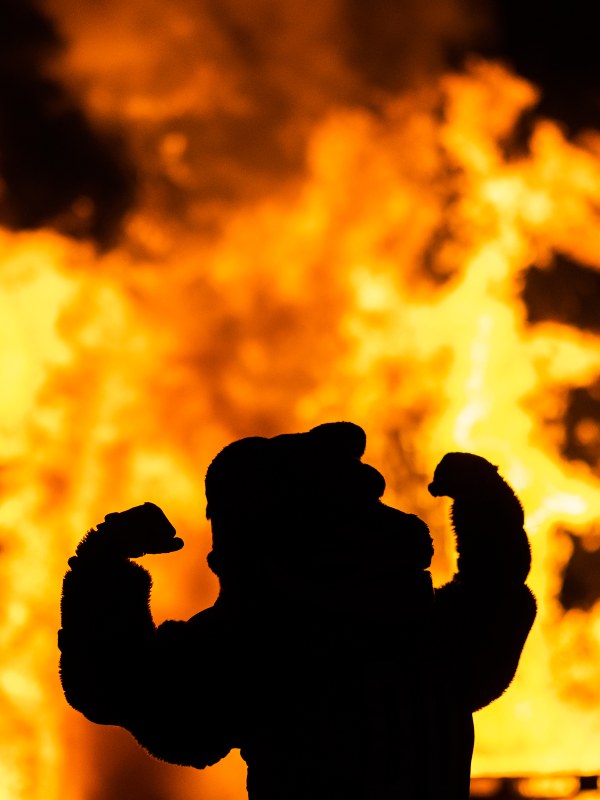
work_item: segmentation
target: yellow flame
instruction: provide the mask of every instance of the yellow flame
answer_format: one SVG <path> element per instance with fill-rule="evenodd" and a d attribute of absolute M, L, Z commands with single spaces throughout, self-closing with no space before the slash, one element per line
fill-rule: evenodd
<path fill-rule="evenodd" d="M 470 71 L 389 103 L 381 117 L 356 109 L 335 109 L 311 134 L 304 180 L 266 199 L 231 209 L 218 236 L 187 235 L 176 241 L 177 222 L 137 210 L 128 222 L 129 240 L 105 256 L 47 233 L 1 235 L 3 267 L 0 297 L 0 377 L 5 390 L 0 397 L 0 454 L 6 475 L 0 512 L 1 642 L 0 691 L 5 712 L 0 723 L 0 794 L 10 800 L 78 798 L 103 777 L 67 769 L 71 756 L 95 770 L 91 748 L 83 739 L 66 752 L 75 718 L 66 708 L 58 686 L 54 635 L 61 574 L 79 536 L 106 513 L 151 499 L 163 506 L 189 544 L 180 555 L 149 560 L 155 579 L 155 617 L 186 617 L 211 602 L 215 587 L 203 562 L 209 534 L 202 520 L 201 478 L 210 458 L 233 437 L 305 428 L 328 419 L 354 419 L 369 431 L 369 459 L 388 476 L 391 499 L 431 520 L 437 546 L 436 575 L 440 579 L 452 570 L 445 510 L 425 494 L 426 483 L 441 454 L 451 449 L 473 450 L 496 462 L 523 499 L 534 552 L 533 584 L 541 612 L 514 685 L 503 699 L 477 715 L 476 775 L 598 771 L 600 767 L 600 610 L 562 612 L 557 599 L 561 573 L 572 547 L 562 528 L 584 537 L 597 523 L 600 498 L 597 478 L 585 464 L 563 460 L 556 440 L 569 388 L 588 385 L 600 372 L 600 346 L 597 336 L 557 324 L 528 325 L 521 295 L 524 270 L 533 262 L 544 266 L 557 250 L 598 268 L 600 178 L 599 143 L 570 144 L 551 121 L 536 125 L 527 155 L 507 160 L 501 145 L 521 112 L 536 99 L 534 89 L 496 64 L 474 63 Z M 143 90 L 145 75 L 126 76 L 127 115 L 148 123 L 164 120 L 215 84 L 205 71 L 165 108 Z M 185 798 L 198 786 L 206 800 L 240 796 L 243 778 L 238 759 L 204 774 L 170 773 L 170 796 Z M 189 180 L 188 140 L 175 130 L 163 131 L 159 156 L 177 182 Z M 115 96 L 93 94 L 89 101 L 100 116 L 110 113 Z M 236 91 L 226 80 L 225 102 L 235 105 Z M 434 113 L 442 102 L 446 113 L 441 123 Z"/>

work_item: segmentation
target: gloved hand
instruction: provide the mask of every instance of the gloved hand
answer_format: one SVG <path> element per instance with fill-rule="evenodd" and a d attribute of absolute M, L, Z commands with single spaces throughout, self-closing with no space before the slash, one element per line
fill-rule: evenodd
<path fill-rule="evenodd" d="M 104 521 L 97 526 L 97 531 L 104 540 L 109 540 L 112 549 L 129 558 L 135 558 L 147 554 L 170 553 L 181 549 L 184 545 L 183 540 L 175 535 L 176 531 L 163 512 L 158 506 L 150 501 L 122 512 L 107 514 Z"/>
<path fill-rule="evenodd" d="M 482 457 L 471 453 L 459 452 L 446 453 L 435 469 L 433 480 L 428 487 L 429 492 L 434 496 L 447 496 L 455 500 L 468 498 L 473 499 L 492 491 L 497 492 L 500 487 L 505 487 L 513 495 L 512 491 L 498 473 L 498 468 Z"/>

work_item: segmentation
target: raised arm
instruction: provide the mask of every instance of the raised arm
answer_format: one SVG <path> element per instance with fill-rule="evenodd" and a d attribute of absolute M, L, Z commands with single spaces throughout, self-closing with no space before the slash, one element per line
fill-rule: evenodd
<path fill-rule="evenodd" d="M 175 763 L 201 767 L 215 763 L 231 749 L 224 731 L 227 714 L 220 705 L 222 695 L 215 684 L 223 671 L 218 663 L 219 654 L 210 612 L 200 615 L 192 622 L 166 622 L 156 628 L 149 607 L 151 579 L 147 571 L 129 559 L 148 553 L 171 552 L 184 546 L 161 511 L 150 503 L 119 515 L 108 515 L 106 521 L 88 533 L 79 545 L 64 579 L 62 601 L 62 625 L 59 636 L 61 682 L 68 702 L 93 722 L 123 726 L 154 756 Z M 209 692 L 205 683 L 214 683 Z"/>
<path fill-rule="evenodd" d="M 455 681 L 465 691 L 472 711 L 485 706 L 501 695 L 514 677 L 522 650 L 536 615 L 535 599 L 525 583 L 531 564 L 530 546 L 524 528 L 523 509 L 513 490 L 498 473 L 497 468 L 481 457 L 466 453 L 449 453 L 438 466 L 428 490 L 435 496 L 449 496 L 454 500 L 451 515 L 458 555 L 458 570 L 452 581 L 436 590 L 436 617 L 442 657 L 448 661 Z"/>

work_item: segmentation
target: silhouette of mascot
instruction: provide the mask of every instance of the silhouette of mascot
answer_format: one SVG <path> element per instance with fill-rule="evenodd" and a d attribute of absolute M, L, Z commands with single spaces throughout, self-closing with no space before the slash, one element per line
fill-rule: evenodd
<path fill-rule="evenodd" d="M 468 798 L 473 736 L 472 713 L 500 696 L 510 684 L 536 613 L 535 599 L 524 583 L 531 563 L 520 502 L 489 461 L 475 455 L 452 452 L 443 458 L 429 487 L 432 494 L 452 497 L 459 567 L 452 581 L 434 591 L 428 569 L 434 551 L 427 526 L 418 518 L 381 503 L 386 482 L 378 471 L 360 461 L 367 441 L 363 430 L 352 423 L 323 424 L 306 433 L 240 440 L 226 447 L 214 460 L 206 473 L 207 515 L 212 523 L 213 547 L 207 561 L 221 583 L 216 604 L 187 620 L 154 624 L 149 607 L 151 576 L 130 558 L 176 550 L 184 545 L 160 509 L 149 503 L 119 514 L 111 514 L 79 544 L 63 583 L 60 675 L 68 702 L 95 723 L 124 726 L 150 754 L 169 762 L 204 769 L 238 747 L 248 766 L 247 790 L 250 800 L 460 800 Z"/>

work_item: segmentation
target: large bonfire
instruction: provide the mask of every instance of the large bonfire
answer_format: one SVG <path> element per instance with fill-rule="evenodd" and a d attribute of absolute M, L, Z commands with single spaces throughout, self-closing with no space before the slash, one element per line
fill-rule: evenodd
<path fill-rule="evenodd" d="M 575 551 L 593 555 L 598 549 L 599 481 L 585 461 L 565 458 L 565 428 L 573 391 L 594 386 L 600 372 L 599 336 L 537 312 L 536 292 L 559 262 L 583 265 L 592 276 L 600 267 L 600 134 L 574 144 L 549 119 L 534 122 L 525 139 L 519 121 L 536 100 L 536 89 L 498 64 L 474 60 L 467 70 L 443 75 L 378 99 L 371 110 L 348 99 L 278 128 L 280 152 L 302 150 L 302 162 L 276 181 L 266 170 L 247 173 L 224 144 L 217 160 L 214 139 L 227 138 L 226 120 L 250 118 L 252 101 L 207 20 L 198 32 L 186 3 L 177 3 L 165 30 L 133 25 L 135 3 L 121 11 L 110 55 L 102 48 L 102 28 L 84 24 L 59 1 L 50 4 L 72 44 L 55 70 L 72 81 L 96 124 L 126 123 L 140 176 L 139 200 L 125 219 L 120 238 L 100 253 L 92 244 L 50 231 L 0 232 L 0 454 L 2 461 L 0 584 L 0 795 L 8 800 L 133 797 L 133 786 L 146 786 L 144 797 L 188 798 L 196 792 L 206 800 L 232 800 L 243 791 L 243 771 L 236 756 L 204 774 L 151 763 L 121 732 L 94 728 L 67 707 L 59 688 L 55 636 L 61 575 L 79 537 L 107 513 L 150 500 L 162 506 L 188 544 L 180 554 L 145 559 L 155 578 L 154 617 L 185 618 L 213 601 L 216 588 L 204 561 L 210 543 L 201 484 L 206 466 L 222 445 L 243 435 L 302 430 L 328 420 L 353 419 L 369 432 L 367 459 L 388 477 L 389 502 L 426 518 L 436 540 L 435 579 L 440 584 L 453 570 L 446 506 L 430 498 L 425 489 L 435 464 L 446 450 L 473 450 L 499 465 L 524 502 L 535 562 L 531 580 L 541 611 L 514 685 L 506 696 L 478 715 L 474 774 L 597 773 L 600 765 L 600 604 L 565 603 L 563 577 Z M 600 447 L 600 426 L 592 413 L 570 421 L 573 446 Z M 282 77 L 304 108 L 318 108 L 291 67 Z M 336 83 L 339 66 L 320 55 L 319 81 Z M 246 142 L 236 139 L 235 147 L 261 149 L 250 126 Z M 84 196 L 71 209 L 75 217 L 92 213 Z M 205 191 L 210 181 L 225 187 L 218 197 Z M 199 55 L 192 46 L 204 36 L 208 46 Z M 192 111 L 204 120 L 197 136 Z"/>

